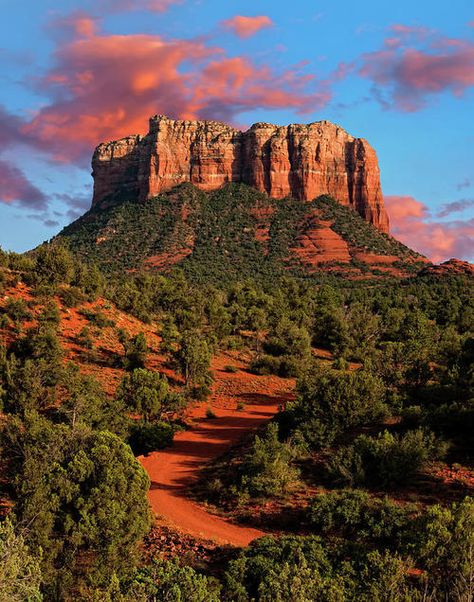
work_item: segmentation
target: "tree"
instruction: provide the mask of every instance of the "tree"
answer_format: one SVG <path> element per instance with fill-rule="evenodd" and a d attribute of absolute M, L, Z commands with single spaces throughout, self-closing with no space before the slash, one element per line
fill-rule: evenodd
<path fill-rule="evenodd" d="M 191 384 L 195 386 L 207 385 L 210 375 L 209 371 L 211 358 L 211 350 L 207 342 L 203 336 L 196 332 L 186 332 L 182 337 L 178 348 L 173 354 L 178 364 L 178 366 L 185 379 L 187 385 Z"/>
<path fill-rule="evenodd" d="M 35 554 L 43 550 L 42 568 L 46 583 L 62 595 L 73 587 L 90 582 L 100 585 L 108 580 L 113 571 L 121 574 L 133 565 L 137 544 L 149 528 L 149 511 L 147 497 L 149 478 L 126 444 L 110 432 L 96 432 L 80 426 L 73 430 L 65 425 L 55 425 L 38 416 L 29 416 L 24 426 L 13 420 L 3 434 L 2 443 L 3 453 L 9 460 L 9 467 L 15 494 L 18 520 L 29 526 L 28 543 Z"/>
<path fill-rule="evenodd" d="M 71 253 L 67 247 L 60 243 L 46 243 L 42 245 L 37 249 L 36 254 L 35 278 L 38 283 L 55 286 L 61 283 L 68 284 L 73 280 L 75 269 L 75 261 Z"/>
<path fill-rule="evenodd" d="M 82 375 L 76 365 L 70 363 L 64 368 L 61 384 L 64 391 L 58 413 L 73 429 L 79 424 L 88 426 L 97 429 L 106 429 L 123 436 L 127 430 L 128 422 L 125 416 L 125 409 L 121 400 L 108 398 L 99 382 L 94 377 L 87 375 Z"/>
<path fill-rule="evenodd" d="M 446 453 L 446 446 L 435 438 L 432 432 L 420 429 L 408 431 L 402 435 L 394 435 L 386 430 L 375 437 L 364 435 L 358 436 L 351 445 L 342 447 L 333 454 L 329 463 L 329 474 L 336 483 L 353 486 L 364 485 L 374 485 L 391 486 L 408 482 L 423 466 L 429 460 L 441 459 Z"/>
<path fill-rule="evenodd" d="M 474 500 L 466 497 L 461 503 L 445 508 L 437 505 L 433 506 L 420 516 L 413 526 L 414 537 L 409 549 L 427 570 L 427 587 L 433 599 L 452 600 L 457 602 L 474 600 Z"/>
<path fill-rule="evenodd" d="M 335 369 L 316 363 L 313 368 L 298 384 L 298 394 L 296 402 L 288 406 L 288 413 L 294 429 L 298 429 L 306 441 L 314 448 L 320 448 L 332 444 L 336 438 L 349 429 L 379 420 L 386 415 L 387 411 L 384 401 L 385 389 L 381 380 L 364 370 L 350 372 Z"/>
<path fill-rule="evenodd" d="M 119 339 L 125 350 L 125 356 L 123 360 L 123 363 L 126 370 L 132 371 L 138 368 L 144 368 L 146 359 L 148 352 L 148 346 L 146 338 L 142 331 L 130 339 L 129 335 L 124 330 L 120 329 L 118 333 Z"/>
<path fill-rule="evenodd" d="M 42 580 L 39 557 L 34 558 L 25 542 L 23 535 L 17 532 L 11 519 L 8 516 L 0 522 L 0 600 L 7 602 L 40 602 L 44 598 L 40 592 L 40 587 Z"/>
<path fill-rule="evenodd" d="M 171 602 L 220 602 L 220 585 L 215 579 L 200 574 L 189 566 L 180 566 L 177 560 L 161 562 L 155 560 L 150 566 L 140 570 L 135 577 L 130 587 L 129 595 L 133 596 L 133 600 L 140 600 L 144 602 L 154 602 L 160 600 Z"/>
<path fill-rule="evenodd" d="M 247 489 L 252 496 L 280 496 L 285 494 L 295 485 L 299 477 L 299 471 L 292 464 L 295 454 L 289 444 L 280 442 L 278 438 L 278 424 L 269 422 L 263 437 L 256 436 L 252 447 L 244 459 L 242 468 L 243 472 L 241 484 L 242 489 Z"/>
<path fill-rule="evenodd" d="M 142 368 L 138 368 L 125 375 L 117 391 L 117 397 L 125 406 L 130 411 L 140 414 L 147 421 L 160 418 L 163 413 L 176 411 L 180 405 L 180 397 L 172 392 L 169 387 L 166 377 L 157 372 L 150 371 Z"/>

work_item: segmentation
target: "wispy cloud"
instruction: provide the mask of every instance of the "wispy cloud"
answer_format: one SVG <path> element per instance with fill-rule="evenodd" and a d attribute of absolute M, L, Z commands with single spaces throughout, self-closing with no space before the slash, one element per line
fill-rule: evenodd
<path fill-rule="evenodd" d="M 47 208 L 47 198 L 35 185 L 31 183 L 21 170 L 5 160 L 0 160 L 0 202 L 7 204 L 15 204 L 32 209 L 41 210 Z"/>
<path fill-rule="evenodd" d="M 455 213 L 459 213 L 474 207 L 474 199 L 463 199 L 445 204 L 441 207 L 441 210 L 437 213 L 437 217 L 442 218 L 446 217 Z"/>

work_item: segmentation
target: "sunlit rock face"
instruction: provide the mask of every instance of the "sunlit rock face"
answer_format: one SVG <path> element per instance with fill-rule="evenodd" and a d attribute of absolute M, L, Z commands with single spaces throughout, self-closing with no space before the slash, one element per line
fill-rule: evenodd
<path fill-rule="evenodd" d="M 129 136 L 120 140 L 101 144 L 96 148 L 92 162 L 94 182 L 93 206 L 102 206 L 121 198 L 145 200 L 184 182 L 189 182 L 206 191 L 218 189 L 228 182 L 243 182 L 274 198 L 290 196 L 305 201 L 327 193 L 344 205 L 351 206 L 365 219 L 385 233 L 389 230 L 388 216 L 384 208 L 377 157 L 373 148 L 363 139 L 354 137 L 338 126 L 327 121 L 281 126 L 264 123 L 256 123 L 245 133 L 221 122 L 172 120 L 164 116 L 155 116 L 150 119 L 149 133 L 144 136 Z"/>

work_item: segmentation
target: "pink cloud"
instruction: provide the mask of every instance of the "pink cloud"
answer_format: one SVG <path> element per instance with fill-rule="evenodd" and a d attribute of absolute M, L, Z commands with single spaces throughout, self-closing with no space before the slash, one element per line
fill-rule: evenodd
<path fill-rule="evenodd" d="M 225 28 L 230 30 L 241 38 L 247 38 L 252 36 L 262 29 L 273 26 L 273 22 L 268 16 L 264 15 L 249 17 L 238 15 L 221 23 Z"/>
<path fill-rule="evenodd" d="M 384 200 L 391 219 L 391 231 L 392 235 L 410 247 L 427 256 L 434 262 L 440 262 L 453 257 L 470 260 L 474 260 L 474 219 L 463 221 L 439 222 L 432 218 L 426 205 L 410 196 L 385 196 Z"/>
<path fill-rule="evenodd" d="M 141 132 L 145 129 L 148 116 L 157 113 L 167 114 L 171 117 L 192 119 L 203 118 L 220 119 L 233 122 L 241 112 L 261 108 L 265 109 L 292 108 L 300 114 L 323 107 L 331 98 L 330 79 L 317 82 L 314 77 L 303 74 L 298 69 L 276 70 L 268 65 L 257 64 L 246 56 L 228 57 L 224 50 L 202 39 L 167 39 L 149 34 L 109 35 L 99 33 L 85 21 L 83 14 L 79 22 L 73 21 L 74 37 L 66 41 L 60 41 L 54 53 L 53 67 L 36 82 L 36 89 L 50 100 L 21 130 L 23 135 L 60 161 L 89 160 L 92 149 L 99 142 Z"/>
<path fill-rule="evenodd" d="M 94 6 L 99 9 L 100 12 L 109 13 L 125 12 L 135 10 L 144 10 L 157 13 L 161 13 L 166 11 L 174 4 L 181 4 L 183 0 L 98 0 Z"/>
<path fill-rule="evenodd" d="M 417 111 L 426 105 L 430 96 L 444 92 L 449 92 L 457 97 L 462 96 L 466 90 L 474 86 L 474 43 L 466 40 L 443 37 L 423 27 L 412 27 L 401 25 L 395 25 L 389 28 L 399 36 L 395 39 L 389 36 L 385 41 L 383 49 L 363 55 L 359 75 L 372 81 L 376 88 L 376 94 L 383 104 L 408 112 Z"/>
<path fill-rule="evenodd" d="M 17 203 L 23 206 L 36 209 L 45 209 L 47 205 L 47 200 L 44 194 L 28 180 L 21 170 L 4 160 L 0 160 L 0 202 L 9 204 Z"/>

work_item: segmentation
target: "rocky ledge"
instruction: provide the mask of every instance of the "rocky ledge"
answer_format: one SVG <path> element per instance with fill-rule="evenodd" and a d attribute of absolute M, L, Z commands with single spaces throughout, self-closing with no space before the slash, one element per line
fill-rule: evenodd
<path fill-rule="evenodd" d="M 328 194 L 344 205 L 352 207 L 365 219 L 383 232 L 388 232 L 389 224 L 383 201 L 378 163 L 376 153 L 366 140 L 349 135 L 345 130 L 328 121 L 281 126 L 265 123 L 254 124 L 249 130 L 242 132 L 221 122 L 172 120 L 164 116 L 155 116 L 150 119 L 149 133 L 144 136 L 137 135 L 101 144 L 96 148 L 92 162 L 94 182 L 93 206 L 105 206 L 120 199 L 144 201 L 183 182 L 189 182 L 206 191 L 214 190 L 230 182 L 243 182 L 276 199 L 290 196 L 303 201 L 313 199 L 323 194 Z"/>

